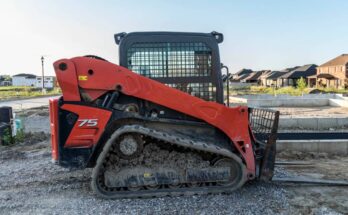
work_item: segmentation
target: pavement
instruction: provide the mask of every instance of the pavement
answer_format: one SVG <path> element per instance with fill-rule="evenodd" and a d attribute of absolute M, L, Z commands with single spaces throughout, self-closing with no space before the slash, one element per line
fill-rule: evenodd
<path fill-rule="evenodd" d="M 53 96 L 51 97 L 43 97 L 37 98 L 23 99 L 8 101 L 0 101 L 0 107 L 3 106 L 9 106 L 13 108 L 13 110 L 18 111 L 26 109 L 35 108 L 43 106 L 48 106 L 49 102 L 50 99 L 55 98 L 59 98 L 59 96 Z"/>

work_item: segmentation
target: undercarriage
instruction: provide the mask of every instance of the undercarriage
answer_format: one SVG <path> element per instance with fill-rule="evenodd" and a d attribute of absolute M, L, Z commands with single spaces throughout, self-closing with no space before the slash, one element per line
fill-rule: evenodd
<path fill-rule="evenodd" d="M 105 147 L 98 159 L 97 164 L 93 171 L 92 186 L 95 192 L 99 195 L 106 198 L 130 198 L 143 197 L 189 195 L 193 194 L 230 192 L 242 186 L 246 180 L 246 174 L 245 167 L 240 158 L 228 150 L 217 146 L 213 144 L 175 136 L 167 133 L 149 129 L 139 125 L 129 125 L 118 129 L 107 142 Z"/>

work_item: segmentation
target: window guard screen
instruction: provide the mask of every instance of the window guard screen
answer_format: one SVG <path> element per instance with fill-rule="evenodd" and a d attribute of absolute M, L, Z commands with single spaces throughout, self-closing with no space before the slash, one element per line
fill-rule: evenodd
<path fill-rule="evenodd" d="M 216 87 L 211 83 L 180 83 L 176 84 L 166 84 L 166 85 L 176 89 L 180 90 L 189 94 L 193 96 L 195 96 L 208 101 L 216 101 Z"/>
<path fill-rule="evenodd" d="M 148 42 L 144 43 L 134 43 L 127 51 L 127 68 L 141 75 L 151 78 L 159 80 L 162 78 L 172 78 L 173 81 L 165 84 L 169 86 L 206 100 L 212 101 L 216 101 L 216 86 L 211 82 L 212 72 L 212 53 L 211 48 L 204 43 L 200 42 Z M 182 78 L 179 82 L 174 78 Z M 197 78 L 206 78 L 205 81 Z"/>
<path fill-rule="evenodd" d="M 199 42 L 191 42 L 187 43 L 183 42 L 168 43 L 162 42 L 157 43 L 134 43 L 127 51 L 127 67 L 133 71 L 144 76 L 152 78 L 167 77 L 198 77 L 211 76 L 211 72 L 212 68 L 211 63 L 211 49 L 206 44 Z"/>

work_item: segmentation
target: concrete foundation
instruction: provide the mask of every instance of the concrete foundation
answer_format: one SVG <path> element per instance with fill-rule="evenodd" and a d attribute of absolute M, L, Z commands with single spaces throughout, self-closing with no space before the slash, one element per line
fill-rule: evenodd
<path fill-rule="evenodd" d="M 278 140 L 277 143 L 277 152 L 286 151 L 286 150 L 291 151 L 306 152 L 323 153 L 327 153 L 333 155 L 348 155 L 348 140 Z"/>
<path fill-rule="evenodd" d="M 254 95 L 232 96 L 230 98 L 230 103 L 243 104 L 247 105 L 251 107 L 318 107 L 327 106 L 344 107 L 348 107 L 348 98 L 344 97 L 340 94 L 307 94 L 302 96 L 280 95 L 276 95 L 278 96 L 263 94 L 265 95 Z"/>
<path fill-rule="evenodd" d="M 348 118 L 280 118 L 279 123 L 279 129 L 282 130 L 300 129 L 311 130 L 323 130 L 336 129 L 347 129 L 348 127 Z"/>
<path fill-rule="evenodd" d="M 348 99 L 346 98 L 342 99 L 329 99 L 329 104 L 330 106 L 341 107 L 348 107 Z"/>
<path fill-rule="evenodd" d="M 300 98 L 284 99 L 278 98 L 280 99 L 272 99 L 248 100 L 247 105 L 253 107 L 316 107 L 329 106 L 330 104 L 329 99 L 325 98 L 311 98 L 313 99 L 305 98 Z"/>
<path fill-rule="evenodd" d="M 250 107 L 258 107 L 275 108 L 275 109 L 284 107 L 295 108 L 305 108 L 322 107 L 324 108 L 329 106 L 336 107 L 348 107 L 348 98 L 340 94 L 307 94 L 302 96 L 280 95 L 275 96 L 273 95 L 264 94 L 262 95 L 246 95 L 230 97 L 230 102 L 236 104 L 247 105 Z M 348 119 L 347 114 L 339 116 L 319 116 L 312 117 L 308 116 L 294 115 L 287 116 L 281 114 L 279 124 L 279 129 L 282 130 L 301 129 L 310 130 L 314 130 L 347 129 L 348 127 Z"/>

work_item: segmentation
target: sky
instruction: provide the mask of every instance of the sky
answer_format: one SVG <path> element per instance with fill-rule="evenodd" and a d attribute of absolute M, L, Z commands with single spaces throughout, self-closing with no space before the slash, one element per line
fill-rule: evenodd
<path fill-rule="evenodd" d="M 0 74 L 32 73 L 37 75 L 41 75 L 41 56 L 45 56 L 45 72 L 49 75 L 54 75 L 52 63 L 59 59 L 91 54 L 100 56 L 114 63 L 118 63 L 118 47 L 114 41 L 113 34 L 121 32 L 144 31 L 173 31 L 206 32 L 217 31 L 224 34 L 224 42 L 219 45 L 221 61 L 230 68 L 232 74 L 243 68 L 258 70 L 267 69 L 278 70 L 288 67 L 313 63 L 320 65 L 341 54 L 348 53 L 348 0 L 264 0 L 260 1 L 244 0 L 147 0 L 143 1 L 127 0 L 108 0 L 90 1 L 76 0 L 72 1 L 64 0 L 0 0 Z"/>

